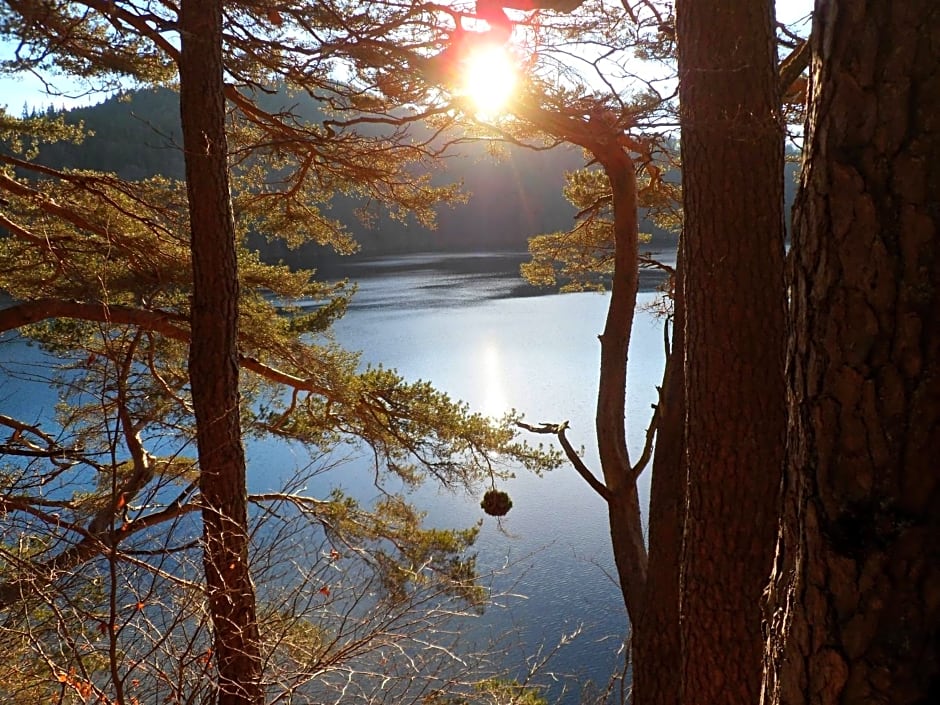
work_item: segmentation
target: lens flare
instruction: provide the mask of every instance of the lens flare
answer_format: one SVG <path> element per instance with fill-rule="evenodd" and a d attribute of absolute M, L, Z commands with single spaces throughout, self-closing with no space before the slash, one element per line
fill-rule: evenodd
<path fill-rule="evenodd" d="M 466 58 L 463 69 L 463 94 L 468 98 L 479 113 L 485 116 L 493 117 L 502 112 L 513 96 L 518 79 L 515 62 L 512 56 L 504 47 L 497 45 L 484 45 L 475 49 Z"/>

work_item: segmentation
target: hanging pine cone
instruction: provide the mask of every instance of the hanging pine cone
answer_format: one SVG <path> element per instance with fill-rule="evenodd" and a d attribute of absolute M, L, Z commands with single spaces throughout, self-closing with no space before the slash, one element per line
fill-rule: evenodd
<path fill-rule="evenodd" d="M 500 517 L 505 516 L 513 506 L 510 496 L 505 492 L 493 489 L 489 489 L 484 495 L 480 505 L 487 515 Z"/>

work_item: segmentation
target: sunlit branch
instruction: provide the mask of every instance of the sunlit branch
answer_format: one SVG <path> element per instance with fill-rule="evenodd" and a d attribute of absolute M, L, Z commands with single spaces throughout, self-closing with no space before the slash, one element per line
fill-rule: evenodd
<path fill-rule="evenodd" d="M 128 218 L 141 222 L 151 229 L 168 232 L 168 229 L 155 219 L 142 216 L 139 210 L 123 205 L 110 196 L 105 189 L 111 189 L 151 212 L 166 207 L 141 198 L 139 190 L 132 187 L 126 182 L 107 175 L 84 173 L 74 173 L 24 160 L 8 155 L 0 155 L 0 162 L 4 162 L 21 170 L 34 172 L 74 186 L 93 195 L 102 202 Z M 64 214 L 74 212 L 69 210 L 55 210 L 59 208 L 64 208 L 41 192 L 12 179 L 0 181 L 0 187 L 16 195 L 30 199 L 45 211 L 77 226 L 107 238 L 108 234 L 89 223 L 76 214 L 73 219 L 66 218 Z M 57 238 L 57 241 L 73 241 L 75 237 Z"/>
<path fill-rule="evenodd" d="M 606 194 L 598 198 L 590 205 L 576 213 L 574 217 L 575 220 L 579 220 L 587 216 L 594 217 L 601 208 L 612 206 L 613 198 L 612 194 Z"/>
<path fill-rule="evenodd" d="M 122 29 L 121 24 L 122 22 L 133 27 L 140 35 L 146 37 L 164 52 L 174 63 L 179 61 L 179 50 L 159 32 L 177 28 L 174 23 L 169 22 L 153 14 L 139 15 L 131 13 L 114 2 L 107 0 L 82 0 L 82 4 L 102 14 L 118 29 Z"/>
<path fill-rule="evenodd" d="M 788 56 L 781 61 L 779 69 L 779 84 L 781 95 L 785 95 L 793 84 L 807 68 L 812 54 L 810 45 L 808 41 L 804 39 Z"/>
<path fill-rule="evenodd" d="M 27 442 L 22 439 L 23 433 L 28 433 L 42 439 L 48 446 L 52 447 L 56 445 L 55 439 L 41 430 L 38 426 L 27 424 L 6 415 L 0 414 L 0 424 L 7 426 L 14 431 L 13 436 L 10 440 L 18 440 L 22 442 Z M 32 448 L 38 448 L 30 442 L 29 445 Z"/>
<path fill-rule="evenodd" d="M 45 237 L 39 236 L 22 226 L 8 218 L 5 214 L 0 213 L 0 225 L 15 237 L 38 247 L 49 252 L 55 257 L 58 268 L 61 270 L 62 266 L 62 259 L 59 247 L 60 240 L 53 241 Z"/>
<path fill-rule="evenodd" d="M 20 197 L 28 198 L 46 213 L 56 216 L 76 227 L 96 234 L 106 239 L 108 235 L 107 231 L 96 224 L 83 217 L 70 208 L 65 207 L 35 189 L 18 182 L 5 174 L 0 173 L 0 188 Z"/>
<path fill-rule="evenodd" d="M 0 424 L 14 430 L 6 442 L 0 445 L 0 455 L 7 455 L 19 457 L 47 458 L 57 469 L 53 472 L 46 472 L 42 481 L 47 482 L 76 463 L 81 462 L 97 467 L 79 448 L 63 446 L 51 436 L 43 431 L 38 427 L 8 416 L 0 414 Z M 43 442 L 42 446 L 28 436 L 36 437 Z"/>

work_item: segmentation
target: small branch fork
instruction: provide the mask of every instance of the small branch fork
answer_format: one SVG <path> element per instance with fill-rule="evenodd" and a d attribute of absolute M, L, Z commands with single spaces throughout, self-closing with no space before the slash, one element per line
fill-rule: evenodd
<path fill-rule="evenodd" d="M 608 503 L 613 499 L 610 491 L 591 471 L 584 463 L 566 437 L 566 431 L 569 427 L 568 421 L 559 424 L 543 423 L 537 426 L 518 421 L 517 426 L 533 433 L 548 434 L 556 435 L 568 459 L 575 469 L 590 486 Z"/>
<path fill-rule="evenodd" d="M 551 423 L 543 422 L 537 425 L 532 425 L 518 420 L 516 426 L 533 433 L 555 435 L 558 439 L 567 458 L 579 475 L 608 503 L 612 501 L 613 497 L 610 489 L 593 474 L 583 461 L 566 436 L 566 432 L 570 426 L 568 420 L 561 423 Z M 648 464 L 652 456 L 653 445 L 658 427 L 660 416 L 660 408 L 658 404 L 654 404 L 652 417 L 646 432 L 646 436 L 643 450 L 639 459 L 630 469 L 629 482 L 635 482 Z"/>

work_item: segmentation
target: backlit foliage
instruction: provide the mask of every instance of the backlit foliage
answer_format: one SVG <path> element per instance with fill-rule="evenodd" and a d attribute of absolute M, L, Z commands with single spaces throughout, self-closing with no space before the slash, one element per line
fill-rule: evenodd
<path fill-rule="evenodd" d="M 10 363 L 6 373 L 59 395 L 54 416 L 22 418 L 0 413 L 0 511 L 4 540 L 0 550 L 0 637 L 8 657 L 0 676 L 0 697 L 9 702 L 185 702 L 212 697 L 212 641 L 203 586 L 198 472 L 187 366 L 191 278 L 185 185 L 166 176 L 128 182 L 112 174 L 36 163 L 36 144 L 82 137 L 53 114 L 3 115 L 0 124 L 0 230 L 0 289 L 8 298 L 0 326 L 36 346 L 29 365 Z M 442 630 L 454 616 L 476 613 L 488 601 L 471 551 L 478 528 L 428 527 L 404 492 L 426 480 L 464 492 L 520 469 L 541 471 L 557 465 L 557 457 L 520 442 L 512 418 L 487 419 L 423 381 L 407 381 L 391 369 L 361 367 L 358 355 L 335 344 L 330 329 L 356 287 L 266 263 L 243 245 L 239 253 L 241 403 L 242 427 L 259 443 L 287 444 L 296 449 L 297 466 L 265 479 L 249 468 L 251 492 L 252 569 L 262 614 L 266 687 L 283 698 L 334 699 L 354 682 L 359 700 L 404 698 L 470 666 L 445 648 L 453 637 Z M 240 241 L 253 234 L 284 240 L 292 247 L 312 240 L 346 253 L 357 247 L 345 227 L 328 216 L 326 206 L 335 195 L 354 198 L 367 222 L 379 213 L 432 225 L 436 204 L 460 198 L 457 187 L 432 180 L 432 166 L 446 143 L 410 128 L 446 92 L 424 79 L 383 94 L 389 69 L 433 52 L 440 39 L 428 10 L 395 3 L 227 3 L 226 70 L 233 204 Z M 15 2 L 0 8 L 0 34 L 17 43 L 16 54 L 1 69 L 8 74 L 58 71 L 87 91 L 175 84 L 178 53 L 175 3 Z M 346 473 L 364 474 L 385 497 L 373 505 L 338 490 Z M 291 94 L 314 95 L 323 114 L 304 121 L 291 110 Z M 343 462 L 353 451 L 366 450 L 367 467 Z"/>
<path fill-rule="evenodd" d="M 533 284 L 549 287 L 559 286 L 562 291 L 578 291 L 588 289 L 606 290 L 613 271 L 614 242 L 609 181 L 603 171 L 594 169 L 573 172 L 566 175 L 565 197 L 578 209 L 578 221 L 573 228 L 567 231 L 539 235 L 531 238 L 529 243 L 530 261 L 521 265 L 522 276 Z M 681 227 L 680 190 L 678 182 L 664 179 L 652 185 L 649 175 L 640 179 L 639 201 L 642 215 L 646 216 L 646 224 L 677 235 Z M 641 232 L 641 250 L 649 235 Z"/>

